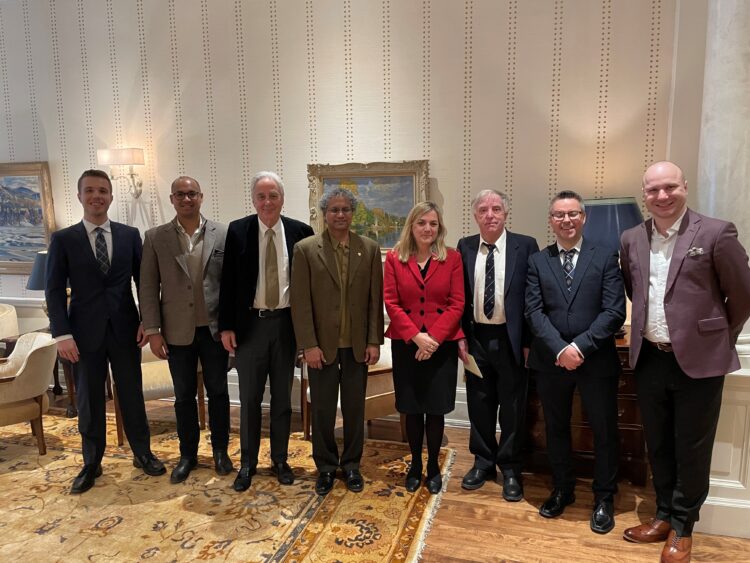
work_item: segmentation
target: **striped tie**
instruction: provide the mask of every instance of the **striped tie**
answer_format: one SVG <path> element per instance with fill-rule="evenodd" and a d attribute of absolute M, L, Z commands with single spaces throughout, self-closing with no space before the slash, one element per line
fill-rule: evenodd
<path fill-rule="evenodd" d="M 495 290 L 494 254 L 494 251 L 496 247 L 494 244 L 483 243 L 488 250 L 485 268 L 485 286 L 483 307 L 485 316 L 487 319 L 491 319 L 494 312 Z"/>
<path fill-rule="evenodd" d="M 106 242 L 104 235 L 104 230 L 100 227 L 96 227 L 95 230 L 96 234 L 95 243 L 95 250 L 96 260 L 101 271 L 105 274 L 107 274 L 110 268 L 110 264 Z"/>
<path fill-rule="evenodd" d="M 577 250 L 574 248 L 568 251 L 562 251 L 564 256 L 563 270 L 565 275 L 565 281 L 568 291 L 571 291 L 573 280 L 574 269 L 573 258 Z"/>

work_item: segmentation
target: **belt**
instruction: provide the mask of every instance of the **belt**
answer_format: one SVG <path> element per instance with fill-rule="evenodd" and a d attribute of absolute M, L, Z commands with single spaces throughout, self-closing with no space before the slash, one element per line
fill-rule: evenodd
<path fill-rule="evenodd" d="M 644 339 L 644 342 L 648 343 L 648 344 L 662 352 L 669 353 L 673 353 L 673 348 L 671 343 L 665 342 L 654 342 Z"/>
<path fill-rule="evenodd" d="M 252 316 L 265 319 L 266 318 L 273 318 L 282 316 L 290 313 L 290 307 L 284 307 L 286 308 L 272 309 L 274 310 L 265 309 L 261 309 L 251 308 L 250 310 Z"/>

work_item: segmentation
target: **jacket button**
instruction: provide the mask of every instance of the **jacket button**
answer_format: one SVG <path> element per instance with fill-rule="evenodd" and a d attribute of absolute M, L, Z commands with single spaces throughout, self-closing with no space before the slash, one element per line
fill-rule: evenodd
<path fill-rule="evenodd" d="M 187 288 L 188 290 L 192 290 L 192 286 L 188 285 Z"/>
<path fill-rule="evenodd" d="M 193 307 L 193 303 L 189 303 L 188 305 L 189 307 Z"/>
<path fill-rule="evenodd" d="M 423 303 L 424 303 L 425 299 L 424 297 L 420 297 L 420 302 Z"/>
<path fill-rule="evenodd" d="M 424 285 L 423 284 L 419 284 L 419 289 L 423 290 L 424 289 Z"/>
<path fill-rule="evenodd" d="M 424 316 L 424 310 L 420 310 L 420 315 L 423 316 Z"/>

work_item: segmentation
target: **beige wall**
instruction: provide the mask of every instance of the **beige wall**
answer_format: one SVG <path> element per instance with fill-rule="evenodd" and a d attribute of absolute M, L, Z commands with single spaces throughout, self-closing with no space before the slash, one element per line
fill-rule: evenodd
<path fill-rule="evenodd" d="M 145 147 L 144 196 L 134 204 L 120 181 L 110 216 L 144 229 L 170 219 L 169 184 L 178 173 L 198 177 L 206 193 L 204 209 L 207 216 L 226 222 L 252 211 L 245 186 L 255 170 L 278 169 L 287 183 L 286 214 L 305 220 L 308 214 L 306 164 L 428 158 L 433 198 L 444 206 L 451 244 L 475 229 L 468 206 L 472 195 L 486 186 L 505 190 L 512 198 L 511 228 L 547 243 L 546 206 L 551 194 L 564 187 L 576 188 L 587 197 L 636 194 L 644 165 L 662 157 L 684 158 L 689 177 L 698 145 L 705 33 L 705 3 L 674 0 L 283 0 L 247 1 L 235 0 L 1 0 L 0 9 L 0 162 L 49 160 L 58 226 L 69 226 L 81 217 L 73 183 L 83 169 L 96 166 L 95 149 L 122 146 Z M 27 296 L 24 276 L 0 276 L 0 295 Z"/>

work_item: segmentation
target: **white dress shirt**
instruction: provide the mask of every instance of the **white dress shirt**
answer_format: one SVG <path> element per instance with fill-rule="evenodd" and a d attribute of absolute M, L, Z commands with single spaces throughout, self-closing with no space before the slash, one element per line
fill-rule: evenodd
<path fill-rule="evenodd" d="M 289 259 L 282 220 L 280 218 L 272 228 L 274 235 L 274 241 L 276 248 L 279 284 L 279 301 L 277 309 L 290 307 L 289 282 L 290 277 L 289 266 Z M 268 309 L 266 302 L 265 260 L 267 243 L 266 232 L 270 229 L 259 219 L 258 253 L 259 257 L 259 270 L 255 294 L 253 302 L 253 308 L 260 309 Z"/>
<path fill-rule="evenodd" d="M 666 236 L 661 235 L 657 230 L 655 220 L 652 224 L 652 230 L 650 254 L 649 275 L 648 305 L 646 321 L 643 337 L 652 342 L 663 343 L 670 343 L 670 337 L 664 309 L 664 299 L 668 274 L 679 228 L 686 213 L 687 208 L 666 232 Z"/>
<path fill-rule="evenodd" d="M 504 278 L 505 274 L 507 238 L 505 229 L 495 243 L 493 252 L 495 280 L 495 293 L 493 314 L 492 318 L 487 318 L 484 313 L 485 283 L 485 273 L 487 258 L 490 250 L 485 246 L 486 242 L 481 236 L 476 261 L 474 275 L 474 321 L 483 324 L 506 324 L 506 319 L 504 309 Z"/>
<path fill-rule="evenodd" d="M 94 256 L 96 256 L 96 240 L 97 234 L 95 231 L 96 228 L 100 228 L 103 230 L 104 238 L 106 243 L 109 261 L 112 262 L 112 256 L 113 248 L 111 228 L 110 220 L 108 218 L 102 225 L 97 225 L 82 218 L 82 222 L 87 233 Z"/>

